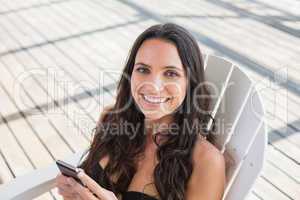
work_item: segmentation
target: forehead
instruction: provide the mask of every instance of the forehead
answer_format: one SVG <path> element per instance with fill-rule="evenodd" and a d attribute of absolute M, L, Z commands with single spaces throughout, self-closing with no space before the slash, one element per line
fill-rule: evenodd
<path fill-rule="evenodd" d="M 173 43 L 159 39 L 149 39 L 145 41 L 144 41 L 138 51 L 136 56 L 135 63 L 142 62 L 151 66 L 157 67 L 170 66 L 175 66 L 181 68 L 183 68 L 181 60 L 179 56 L 178 51 L 176 47 Z"/>

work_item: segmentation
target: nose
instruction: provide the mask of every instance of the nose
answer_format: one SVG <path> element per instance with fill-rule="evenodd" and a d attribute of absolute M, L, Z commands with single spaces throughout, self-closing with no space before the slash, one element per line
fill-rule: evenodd
<path fill-rule="evenodd" d="M 152 82 L 155 89 L 155 90 L 159 92 L 163 90 L 164 88 L 164 81 L 158 76 L 154 76 Z"/>

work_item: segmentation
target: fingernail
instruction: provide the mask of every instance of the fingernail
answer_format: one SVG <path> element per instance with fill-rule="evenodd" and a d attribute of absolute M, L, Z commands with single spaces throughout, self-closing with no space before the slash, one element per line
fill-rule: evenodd
<path fill-rule="evenodd" d="M 80 178 L 82 178 L 83 177 L 83 173 L 85 172 L 81 171 L 76 175 Z"/>
<path fill-rule="evenodd" d="M 78 177 L 82 177 L 84 173 L 84 170 L 80 168 L 78 168 L 78 172 L 79 171 L 77 175 Z"/>

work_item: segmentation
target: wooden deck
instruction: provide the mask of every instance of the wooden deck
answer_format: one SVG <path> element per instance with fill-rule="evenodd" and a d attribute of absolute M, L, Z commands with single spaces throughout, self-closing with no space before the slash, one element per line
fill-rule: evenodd
<path fill-rule="evenodd" d="M 129 50 L 134 40 L 144 29 L 153 24 L 171 21 L 182 25 L 189 29 L 197 39 L 204 53 L 224 56 L 240 66 L 256 81 L 262 95 L 267 112 L 267 120 L 269 128 L 269 141 L 267 159 L 264 170 L 258 179 L 247 200 L 281 200 L 300 199 L 300 48 L 300 2 L 295 0 L 280 0 L 276 1 L 266 0 L 238 1 L 233 0 L 187 1 L 149 1 L 67 0 L 11 1 L 1 1 L 0 12 L 0 172 L 5 183 L 34 169 L 44 167 L 56 159 L 62 158 L 89 145 L 90 134 L 101 111 L 103 105 L 109 104 L 114 95 L 115 83 L 124 64 Z M 36 199 L 61 199 L 54 190 Z"/>

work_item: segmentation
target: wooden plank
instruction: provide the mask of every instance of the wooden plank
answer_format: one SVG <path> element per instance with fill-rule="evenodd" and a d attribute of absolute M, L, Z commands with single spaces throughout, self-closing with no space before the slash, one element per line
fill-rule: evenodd
<path fill-rule="evenodd" d="M 285 156 L 283 155 L 277 150 L 273 146 L 269 145 L 268 145 L 266 157 L 266 159 L 271 165 L 275 166 L 283 172 L 292 179 L 299 184 L 300 182 L 300 166 L 294 162 L 293 162 Z"/>
<path fill-rule="evenodd" d="M 285 138 L 289 141 L 295 145 L 299 146 L 299 134 L 297 133 L 300 129 L 298 121 L 299 119 L 299 115 L 296 111 L 300 109 L 300 105 L 299 98 L 294 94 L 290 92 L 285 88 L 278 86 L 274 83 L 269 80 L 264 79 L 260 77 L 256 74 L 250 73 L 251 77 L 258 83 L 257 85 L 263 99 L 267 113 L 266 119 L 271 126 L 271 130 L 270 131 L 274 130 L 279 131 L 278 134 Z"/>
<path fill-rule="evenodd" d="M 96 56 L 96 52 L 90 51 L 92 46 L 90 47 L 87 43 L 85 39 L 87 37 L 85 37 L 81 40 L 76 40 L 67 43 L 71 46 L 73 45 L 78 46 L 78 47 L 83 45 L 87 47 L 85 48 L 79 48 L 79 51 L 84 52 L 83 56 L 84 55 L 88 55 L 86 59 L 83 60 L 88 60 L 92 62 L 95 61 L 98 63 L 100 62 L 103 63 L 100 61 L 98 61 L 100 57 L 99 56 Z M 109 50 L 109 49 L 113 49 L 110 47 L 116 43 L 113 41 L 108 42 L 103 34 L 105 34 L 106 33 L 101 33 L 102 40 L 98 40 L 100 39 L 99 37 L 96 39 L 93 34 L 88 37 L 93 38 L 91 41 L 96 44 L 100 43 L 102 44 L 101 47 L 103 52 L 104 50 L 104 54 L 103 53 L 99 55 L 105 55 L 100 59 L 108 61 L 105 57 L 112 57 L 108 54 Z M 114 63 L 118 64 L 120 62 L 115 62 L 117 61 L 115 60 L 119 60 L 117 55 L 117 59 L 116 59 L 116 55 L 114 59 L 110 59 L 109 61 Z M 114 56 L 115 54 L 117 50 L 117 49 L 113 48 Z M 104 23 L 103 21 L 99 21 L 98 24 L 102 24 Z M 113 67 L 115 65 L 113 64 L 108 64 Z M 89 51 L 89 54 L 85 53 Z M 100 12 L 104 12 L 106 11 L 102 11 Z M 65 44 L 66 43 L 62 44 L 65 45 Z M 68 52 L 70 51 L 68 50 L 67 50 Z M 109 21 L 111 20 L 106 20 Z M 77 52 L 78 54 L 78 51 L 76 51 Z M 95 56 L 90 56 L 93 55 Z M 104 62 L 107 63 L 109 62 Z"/>
<path fill-rule="evenodd" d="M 92 67 L 92 69 L 88 71 L 86 71 L 88 75 L 91 75 L 98 74 L 94 72 L 100 70 L 96 68 L 95 69 L 94 65 L 100 63 L 96 61 L 98 60 L 92 59 L 88 56 L 92 54 L 95 55 L 97 54 L 91 50 L 90 50 L 89 46 L 83 47 L 84 43 L 79 42 L 79 40 L 74 40 L 76 41 L 69 42 L 67 41 L 62 44 L 62 46 L 61 47 L 59 43 L 59 47 L 67 54 L 71 53 L 70 52 L 74 53 L 70 55 L 70 61 L 71 59 L 71 58 L 81 64 L 86 69 L 90 69 L 88 68 Z M 82 56 L 79 52 L 82 50 L 87 50 L 86 52 L 84 51 Z M 94 75 L 94 80 L 99 79 L 99 77 L 95 77 Z M 74 49 L 79 49 L 76 51 L 74 51 Z M 74 42 L 75 42 L 75 45 L 77 46 L 74 46 Z"/>
<path fill-rule="evenodd" d="M 65 155 L 65 153 L 62 153 L 60 157 L 65 157 L 62 155 Z M 57 143 L 52 143 L 55 144 L 57 145 Z M 43 198 L 42 196 L 41 198 Z M 43 128 L 44 128 L 44 127 L 43 126 Z M 48 144 L 49 146 L 49 143 Z M 50 144 L 51 146 L 51 143 Z M 54 192 L 55 194 L 55 191 Z"/>
<path fill-rule="evenodd" d="M 108 30 L 100 34 L 92 35 L 88 38 L 89 44 L 93 44 L 91 43 L 97 44 L 97 42 L 95 43 L 95 40 L 102 44 L 103 46 L 96 45 L 92 45 L 92 47 L 95 47 L 97 53 L 99 51 L 106 58 L 108 58 L 109 62 L 114 63 L 111 64 L 113 68 L 120 69 L 123 67 L 127 53 L 133 41 L 132 37 L 135 34 L 131 34 L 131 38 L 127 36 L 121 32 L 119 27 L 115 27 L 114 29 Z M 97 23 L 100 24 L 110 22 L 110 25 L 118 24 L 119 18 L 116 13 L 113 13 L 102 7 L 97 4 L 91 4 L 98 9 L 91 9 L 91 5 L 87 4 L 90 8 L 86 8 L 92 10 L 89 12 L 90 16 L 89 20 L 97 20 Z M 126 13 L 123 20 L 128 21 L 136 19 L 131 16 L 131 15 Z M 119 38 L 123 38 L 123 41 L 127 39 L 127 46 L 125 47 L 119 43 Z M 131 29 L 132 25 L 126 25 L 124 29 L 128 32 Z M 99 10 L 107 17 L 104 18 L 99 18 Z M 117 34 L 117 38 L 113 37 Z M 114 52 L 114 54 L 108 53 L 110 52 Z M 112 37 L 115 40 L 111 40 Z M 119 26 L 122 27 L 124 26 Z"/>
<path fill-rule="evenodd" d="M 0 126 L 0 130 L 3 138 L 4 136 L 6 140 L 0 140 L 0 148 L 3 153 L 5 156 L 10 168 L 13 170 L 15 176 L 18 176 L 23 175 L 28 172 L 32 170 L 33 168 L 32 164 L 28 161 L 28 157 L 24 154 L 24 152 L 16 142 L 15 138 L 12 137 L 13 133 L 8 128 L 5 124 Z M 42 199 L 46 200 L 53 199 L 51 195 L 48 193 L 46 193 L 35 199 L 38 200 L 42 200 Z M 10 174 L 6 171 L 1 171 L 1 172 L 6 174 L 3 177 L 5 182 L 11 180 Z M 0 114 L 2 117 L 1 113 Z"/>
<path fill-rule="evenodd" d="M 209 19 L 204 22 L 201 22 L 202 29 L 200 31 L 214 40 L 219 42 L 229 48 L 234 50 L 236 52 L 241 52 L 245 56 L 249 57 L 252 60 L 257 61 L 263 65 L 267 66 L 269 70 L 276 70 L 283 64 L 282 61 L 278 60 L 279 57 L 274 55 L 268 54 L 264 54 L 266 44 L 259 44 L 258 37 L 254 39 L 252 34 L 245 34 L 245 30 L 241 29 L 234 28 L 240 25 L 232 25 L 232 27 L 227 23 L 222 26 L 222 22 L 217 19 Z M 236 40 L 231 40 L 232 33 L 223 30 L 228 30 L 232 28 L 237 32 L 235 33 Z M 256 43 L 259 48 L 255 52 L 255 54 L 253 53 L 251 44 Z M 248 27 L 253 26 L 249 21 L 245 21 L 245 26 L 248 25 Z M 195 27 L 196 22 L 192 21 L 190 27 Z M 179 20 L 182 24 L 186 24 L 188 22 L 185 20 Z M 288 54 L 286 50 L 281 50 L 286 53 L 284 55 Z M 247 38 L 247 40 L 243 40 L 242 38 Z M 259 56 L 263 54 L 266 55 L 264 56 Z M 211 25 L 214 24 L 214 26 Z"/>
<path fill-rule="evenodd" d="M 217 5 L 233 11 L 237 13 L 242 17 L 244 17 L 252 19 L 269 26 L 273 28 L 295 37 L 295 38 L 299 37 L 299 31 L 295 30 L 297 29 L 290 28 L 281 23 L 277 20 L 274 20 L 274 17 L 266 16 L 262 16 L 258 14 L 255 14 L 255 12 L 250 12 L 246 9 L 242 9 L 238 7 L 233 4 L 229 3 L 225 1 L 210 1 Z"/>
<path fill-rule="evenodd" d="M 196 19 L 188 21 L 184 19 L 174 20 L 184 25 L 192 23 L 191 29 L 199 31 L 218 41 L 221 42 L 231 48 L 233 48 L 237 51 L 247 55 L 251 56 L 251 58 L 258 61 L 263 64 L 266 63 L 269 68 L 275 70 L 281 66 L 290 66 L 288 57 L 295 57 L 297 53 L 295 50 L 294 46 L 288 49 L 286 48 L 281 48 L 282 46 L 286 46 L 286 42 L 291 44 L 290 40 L 285 37 L 285 40 L 281 39 L 281 40 L 270 31 L 274 29 L 269 28 L 269 32 L 260 30 L 262 25 L 252 20 L 244 20 L 242 24 L 241 21 L 237 19 L 226 19 L 226 23 L 222 20 L 207 17 L 205 20 L 200 20 L 202 21 Z M 201 13 L 205 12 L 207 6 L 208 8 L 207 2 L 200 2 L 194 6 L 189 7 L 196 8 L 201 11 Z M 279 50 L 276 53 L 272 51 L 268 51 L 268 55 L 263 52 L 267 52 L 267 47 L 271 47 L 270 46 Z M 251 44 L 255 44 L 260 47 L 253 53 Z M 224 31 L 227 30 L 234 30 L 236 40 L 231 40 L 232 35 L 232 31 Z M 282 42 L 286 40 L 285 44 L 280 44 L 273 46 L 278 42 Z M 249 30 L 251 29 L 249 28 L 254 26 L 258 28 Z M 201 27 L 200 31 L 194 27 Z M 297 78 L 292 73 L 291 76 L 294 76 L 293 79 Z M 300 43 L 296 39 L 295 44 Z M 262 52 L 265 56 L 260 56 Z M 183 12 L 187 12 L 188 8 Z M 247 38 L 247 40 L 243 40 L 243 38 Z M 242 41 L 246 44 L 241 44 Z M 276 37 L 276 40 L 272 37 Z"/>
<path fill-rule="evenodd" d="M 67 144 L 74 150 L 78 151 L 78 148 L 85 146 L 86 142 L 85 143 L 86 139 L 78 134 L 73 136 L 75 137 L 70 137 L 70 133 L 77 129 L 76 125 L 71 121 L 73 120 L 70 115 L 74 109 L 74 102 L 64 102 L 60 100 L 65 99 L 66 95 L 63 89 L 59 88 L 59 84 L 64 84 L 64 82 L 60 83 L 59 81 L 61 77 L 55 77 L 59 80 L 54 81 L 52 77 L 56 75 L 50 73 L 55 72 L 42 68 L 39 69 L 48 73 L 47 77 L 36 78 L 39 80 L 39 83 L 33 82 L 31 87 L 35 87 L 40 95 L 34 95 L 33 97 L 39 104 L 43 104 L 47 103 L 47 107 L 45 109 L 45 113 L 50 120 L 54 123 L 56 128 L 61 134 L 65 139 Z M 16 55 L 25 63 L 32 63 L 31 67 L 32 66 L 39 66 L 34 59 L 32 52 L 30 54 L 26 53 L 22 55 L 18 54 Z M 46 101 L 42 100 L 38 101 L 38 96 L 46 96 Z M 55 99 L 60 102 L 59 107 L 52 104 Z M 36 54 L 40 56 L 42 55 Z"/>
<path fill-rule="evenodd" d="M 14 174 L 10 167 L 8 162 L 7 162 L 6 158 L 3 153 L 1 149 L 1 145 L 0 148 L 0 185 L 2 184 L 10 181 L 14 178 Z M 1 130 L 1 125 L 0 128 Z"/>
<path fill-rule="evenodd" d="M 35 34 L 39 35 L 39 37 L 41 37 L 38 33 L 38 31 L 43 31 L 47 30 L 47 34 L 45 34 L 46 38 L 45 42 L 48 41 L 55 41 L 67 35 L 64 33 L 66 32 L 57 30 L 57 24 L 52 20 L 43 15 L 40 14 L 41 12 L 45 10 L 45 8 L 43 9 L 35 9 L 29 10 L 25 12 L 19 13 L 18 14 L 20 17 L 25 18 L 28 23 L 32 24 L 33 28 L 34 26 L 36 30 L 34 30 Z M 35 39 L 35 37 L 31 38 L 34 39 Z M 51 29 L 48 28 L 51 27 Z M 35 17 L 37 16 L 38 18 Z"/>
<path fill-rule="evenodd" d="M 10 121 L 9 125 L 24 148 L 28 151 L 29 157 L 36 157 L 35 161 L 34 162 L 36 166 L 47 166 L 52 160 L 48 150 L 44 145 L 36 133 L 32 128 L 30 124 L 27 120 L 28 119 L 22 118 L 25 120 L 20 120 Z M 19 107 L 15 104 L 11 103 L 13 100 L 11 96 L 9 98 L 7 97 L 8 93 L 6 89 L 2 88 L 4 95 L 5 93 L 6 95 L 2 98 L 8 98 L 6 102 L 12 104 L 8 107 L 12 109 L 8 111 L 7 107 L 0 108 L 0 111 L 5 118 L 6 113 L 12 112 L 17 113 L 19 112 Z M 37 151 L 38 153 L 39 151 L 39 157 L 35 156 Z M 2 87 L 3 87 L 4 84 L 1 80 Z M 36 144 L 37 145 L 32 145 L 32 144 Z"/>
<path fill-rule="evenodd" d="M 15 49 L 20 48 L 20 47 L 17 42 L 12 39 L 7 33 L 7 31 L 2 28 L 0 28 L 0 35 L 1 35 L 0 39 L 2 48 L 1 49 L 0 56 L 3 53 L 8 51 L 11 50 Z M 0 24 L 1 24 L 5 23 L 5 19 L 1 17 L 0 18 Z"/>
<path fill-rule="evenodd" d="M 254 3 L 261 6 L 263 10 L 267 8 L 274 9 L 272 10 L 277 10 L 285 13 L 286 15 L 291 14 L 295 15 L 299 15 L 297 8 L 299 8 L 299 2 L 297 1 L 292 0 L 282 1 L 270 2 L 266 0 L 258 0 L 253 2 Z M 226 0 L 229 2 L 233 2 L 237 3 L 234 1 L 230 1 Z M 243 2 L 244 4 L 249 3 L 247 2 Z M 242 3 L 239 5 L 242 6 Z"/>
<path fill-rule="evenodd" d="M 266 177 L 271 183 L 283 193 L 291 199 L 297 199 L 300 195 L 300 184 L 296 182 L 280 170 L 273 165 L 272 165 L 267 162 L 264 167 L 264 169 L 262 172 L 262 176 Z"/>
<path fill-rule="evenodd" d="M 55 77 L 58 79 L 54 82 L 58 85 L 54 85 L 58 88 L 55 89 L 61 89 L 62 99 L 69 96 L 65 105 L 62 101 L 62 105 L 60 107 L 63 111 L 68 117 L 71 121 L 69 122 L 72 122 L 78 112 L 82 111 L 90 117 L 82 107 L 81 105 L 76 102 L 75 101 L 75 97 L 76 93 L 73 93 L 78 91 L 79 93 L 83 92 L 80 89 L 76 91 L 74 91 L 72 87 L 73 85 L 67 85 L 69 84 L 73 84 L 73 81 L 73 80 L 68 77 L 66 73 L 64 73 L 65 76 L 61 77 L 63 76 Z M 39 64 L 47 69 L 47 66 L 56 66 L 53 62 L 50 57 L 45 54 L 41 51 L 40 51 L 36 49 L 31 51 L 30 52 L 30 53 L 35 61 L 39 63 Z M 82 132 L 82 136 L 88 140 L 89 140 L 89 136 L 87 134 L 83 133 Z M 43 88 L 46 88 L 48 83 L 47 81 L 43 81 L 45 82 L 42 82 Z M 57 68 L 53 68 L 51 69 L 57 72 L 61 71 L 63 69 Z M 62 84 L 59 83 L 59 81 L 65 81 L 63 80 L 68 80 L 72 81 L 72 82 L 62 82 Z M 70 126 L 76 128 L 75 130 L 77 130 L 78 126 L 74 123 L 73 122 L 74 126 Z M 71 86 L 71 89 L 66 87 Z M 56 97 L 52 97 L 53 99 Z"/>
<path fill-rule="evenodd" d="M 279 190 L 279 188 L 275 187 L 272 182 L 269 181 L 262 177 L 260 177 L 256 180 L 254 188 L 254 192 L 263 199 L 268 200 L 291 200 L 291 198 L 290 198 Z"/>
<path fill-rule="evenodd" d="M 38 57 L 40 57 L 39 55 Z M 80 74 L 82 74 L 81 72 Z M 48 48 L 49 48 L 49 47 L 48 46 Z M 74 71 L 74 70 L 73 69 L 73 71 Z"/>
<path fill-rule="evenodd" d="M 101 27 L 105 27 L 105 24 L 99 24 L 94 22 L 96 21 L 92 20 L 88 20 L 88 18 L 89 13 L 85 12 L 81 9 L 86 6 L 84 5 L 88 2 L 73 1 L 71 2 L 66 3 L 68 4 L 62 4 L 58 6 L 51 6 L 52 10 L 51 11 L 55 18 L 60 19 L 61 23 L 60 24 L 64 26 L 66 30 L 76 30 L 76 32 L 83 32 L 95 30 L 100 28 Z M 71 10 L 76 11 L 74 12 L 70 12 Z M 73 25 L 76 24 L 76 26 Z M 90 11 L 93 9 L 89 10 Z"/>
<path fill-rule="evenodd" d="M 92 65 L 88 62 L 85 61 L 88 59 L 86 59 L 79 54 L 75 55 L 77 56 L 81 56 L 80 57 L 79 61 L 84 63 L 80 63 L 80 64 L 85 65 L 85 66 L 80 68 L 81 67 L 77 67 L 82 71 L 86 68 L 86 63 L 87 64 L 89 64 L 88 66 Z M 49 52 L 53 52 L 57 54 L 57 52 L 54 52 L 58 50 L 62 53 L 66 56 L 66 55 L 69 51 L 69 49 L 65 50 L 66 52 L 62 51 L 65 49 L 61 48 L 60 49 L 60 44 L 56 44 L 57 50 L 54 50 L 54 48 L 50 47 L 51 51 Z M 77 64 L 76 67 L 78 64 L 74 61 L 73 54 L 71 57 L 67 56 L 69 60 L 70 59 L 69 63 L 71 63 L 70 61 L 74 62 L 73 63 L 73 64 Z M 92 75 L 96 74 L 96 75 L 98 74 L 94 72 L 96 71 L 92 71 L 91 73 L 88 73 L 88 75 Z M 66 42 L 67 43 L 68 43 L 66 40 L 63 44 L 64 47 Z M 73 47 L 70 47 L 72 51 L 73 51 Z M 45 49 L 48 50 L 49 50 L 49 46 L 48 48 Z M 62 57 L 61 61 L 63 59 Z M 83 72 L 79 73 L 82 74 L 82 73 Z M 63 66 L 66 67 L 68 66 Z M 75 72 L 74 74 L 76 74 Z M 85 81 L 84 79 L 83 81 Z"/>
<path fill-rule="evenodd" d="M 32 167 L 40 166 L 38 167 L 49 165 L 52 160 L 50 156 L 43 146 L 39 142 L 32 131 L 30 127 L 28 127 L 28 123 L 24 121 L 18 120 L 20 121 L 15 121 L 15 123 L 11 123 L 10 122 L 9 127 L 12 133 L 14 133 L 14 139 L 18 138 L 17 139 L 19 143 L 18 145 L 22 145 L 22 150 L 24 151 L 25 150 L 28 157 L 34 157 L 35 154 L 36 156 L 36 152 L 39 152 L 39 156 L 42 156 L 39 158 L 44 158 L 42 159 L 41 159 L 36 158 L 30 163 Z M 51 195 L 47 193 L 38 198 L 39 199 L 53 199 Z M 5 112 L 2 108 L 0 108 L 0 112 L 2 117 Z M 13 104 L 9 106 L 13 109 L 16 109 Z M 15 149 L 11 149 L 7 151 L 11 151 L 15 152 L 17 150 Z M 3 85 L 1 88 L 1 92 L 5 92 L 3 90 Z M 9 102 L 12 100 L 8 100 L 5 102 Z M 16 159 L 16 156 L 12 157 L 10 157 Z M 26 166 L 26 171 L 28 168 L 28 166 Z M 6 132 L 2 132 L 3 135 Z M 22 155 L 23 154 L 19 154 L 18 156 Z M 8 94 L 5 91 L 6 95 Z M 4 96 L 2 96 L 3 100 Z M 12 146 L 8 147 L 11 148 Z M 0 126 L 3 127 L 5 126 Z M 31 145 L 34 144 L 36 145 Z M 2 150 L 3 146 L 1 149 Z M 19 161 L 22 159 L 18 160 Z"/>
<path fill-rule="evenodd" d="M 27 1 L 15 1 L 11 2 L 11 1 L 6 2 L 6 10 L 18 11 L 20 10 L 33 8 L 38 7 L 42 5 L 47 5 L 52 1 L 50 0 L 31 0 Z"/>
<path fill-rule="evenodd" d="M 12 14 L 8 15 L 7 16 L 7 21 L 10 26 L 12 26 L 12 29 L 15 29 L 15 27 L 19 27 L 19 31 L 15 33 L 18 34 L 18 41 L 20 41 L 21 42 L 23 47 L 32 46 L 36 45 L 37 44 L 44 43 L 46 40 L 40 36 L 37 32 L 33 30 L 21 21 L 19 18 L 20 15 Z"/>
<path fill-rule="evenodd" d="M 18 176 L 23 175 L 33 169 L 33 167 L 30 162 L 26 156 L 27 156 L 23 150 L 21 145 L 19 144 L 18 143 L 14 135 L 6 124 L 0 126 L 1 134 L 1 136 L 6 139 L 4 140 L 0 140 L 0 147 L 1 151 L 14 174 L 12 175 L 14 176 Z M 4 104 L 6 102 L 4 98 L 1 98 L 4 105 L 10 106 L 10 104 Z M 0 90 L 1 95 L 5 95 L 1 87 Z M 5 174 L 9 176 L 10 172 L 9 174 Z"/>
<path fill-rule="evenodd" d="M 295 130 L 294 127 L 289 126 L 289 121 L 291 121 L 291 123 L 299 121 L 298 120 L 298 118 L 293 121 L 294 120 L 290 120 L 287 118 L 292 114 L 286 110 L 283 109 L 278 106 L 275 106 L 270 103 L 265 97 L 264 102 L 264 104 L 267 105 L 266 108 L 270 107 L 276 109 L 276 111 L 270 110 L 272 111 L 267 111 L 267 115 L 266 119 L 270 129 L 270 133 L 274 134 L 274 132 L 278 133 L 281 137 L 286 139 L 287 141 L 296 146 L 300 149 L 300 134 L 299 129 Z M 285 118 L 284 116 L 285 112 L 288 117 Z M 283 112 L 283 116 L 279 114 Z M 294 123 L 294 125 L 298 126 L 298 124 Z"/>
<path fill-rule="evenodd" d="M 47 101 L 47 95 L 39 86 L 34 80 L 26 79 L 27 83 L 21 82 L 26 85 L 27 84 L 29 85 L 32 90 L 33 88 L 37 95 L 31 95 L 31 98 L 35 99 L 33 100 L 35 101 L 27 101 L 26 104 L 19 103 L 20 101 L 19 102 L 18 100 L 18 105 L 22 106 L 20 110 L 27 109 L 28 109 L 27 104 L 29 107 L 33 107 L 36 103 L 40 104 L 48 102 Z M 4 68 L 2 71 L 3 74 L 8 74 L 4 77 L 6 77 L 5 84 L 6 82 L 6 87 L 8 87 L 9 91 L 13 91 L 14 82 L 17 75 L 20 75 L 20 73 L 25 72 L 22 66 L 12 57 L 8 63 L 7 57 L 3 58 L 2 57 L 2 61 L 6 62 L 7 66 L 12 65 L 15 67 L 9 69 L 12 70 L 15 77 L 11 77 L 11 76 Z M 47 114 L 47 118 L 58 120 L 52 115 L 55 114 L 54 110 L 49 110 L 43 114 Z M 69 132 L 65 130 L 61 133 L 66 136 L 64 138 L 69 138 L 65 135 Z M 74 149 L 74 145 L 78 147 L 78 141 L 74 141 L 73 144 Z M 56 115 L 60 115 L 62 113 L 57 111 L 56 110 Z M 25 63 L 30 64 L 29 60 L 27 59 Z M 24 59 L 28 58 L 23 56 L 27 54 L 22 55 L 23 59 Z M 18 95 L 16 99 L 15 97 L 15 101 L 19 99 Z M 66 121 L 67 120 L 63 120 L 62 122 Z M 70 145 L 72 142 L 69 141 Z M 32 66 L 37 66 L 36 64 Z M 70 140 L 72 141 L 72 137 Z M 30 104 L 28 105 L 29 102 Z M 51 123 L 54 124 L 56 123 Z"/>

